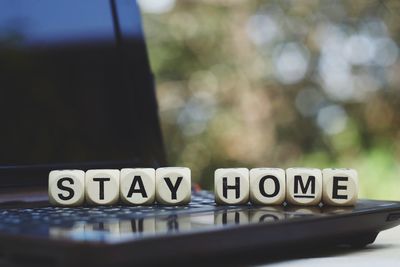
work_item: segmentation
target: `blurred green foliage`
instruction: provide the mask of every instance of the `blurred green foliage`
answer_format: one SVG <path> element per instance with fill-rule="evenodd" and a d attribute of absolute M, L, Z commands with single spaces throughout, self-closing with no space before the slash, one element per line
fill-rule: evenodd
<path fill-rule="evenodd" d="M 212 189 L 214 169 L 221 167 L 242 166 L 251 168 L 264 166 L 285 167 L 293 166 L 322 167 L 351 167 L 359 171 L 361 197 L 384 199 L 400 199 L 400 65 L 399 54 L 400 26 L 400 5 L 398 1 L 178 1 L 168 0 L 164 10 L 155 10 L 142 3 L 144 26 L 152 68 L 155 73 L 163 132 L 170 165 L 185 165 L 192 169 L 192 179 L 207 189 Z"/>

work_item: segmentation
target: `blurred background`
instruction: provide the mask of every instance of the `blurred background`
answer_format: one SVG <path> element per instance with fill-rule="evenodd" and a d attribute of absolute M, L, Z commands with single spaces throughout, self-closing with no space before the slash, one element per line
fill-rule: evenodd
<path fill-rule="evenodd" d="M 380 199 L 400 199 L 400 66 L 399 51 L 400 29 L 400 1 L 389 1 L 248 1 L 242 0 L 210 1 L 139 0 L 143 16 L 144 27 L 151 63 L 157 82 L 158 98 L 165 144 L 170 165 L 189 166 L 192 170 L 192 180 L 207 189 L 212 189 L 214 169 L 221 167 L 281 167 L 298 166 L 322 168 L 327 167 L 351 167 L 359 171 L 361 197 Z"/>

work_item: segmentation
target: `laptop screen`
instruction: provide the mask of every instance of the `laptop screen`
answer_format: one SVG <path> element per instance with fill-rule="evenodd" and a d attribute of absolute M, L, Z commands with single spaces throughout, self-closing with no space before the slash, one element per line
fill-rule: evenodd
<path fill-rule="evenodd" d="M 163 151 L 155 101 L 153 84 L 141 27 L 140 14 L 135 1 L 80 0 L 0 0 L 0 130 L 0 166 L 51 164 L 65 165 L 72 167 L 88 163 L 120 163 L 143 166 L 158 165 L 163 161 Z"/>

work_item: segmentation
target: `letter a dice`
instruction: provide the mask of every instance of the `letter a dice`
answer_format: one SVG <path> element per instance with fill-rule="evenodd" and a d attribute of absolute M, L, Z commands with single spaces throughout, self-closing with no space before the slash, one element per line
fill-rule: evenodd
<path fill-rule="evenodd" d="M 321 170 L 317 169 L 309 168 L 290 168 L 286 170 L 286 180 L 287 184 L 286 193 L 286 200 L 289 204 L 298 205 L 318 205 L 322 198 L 322 174 Z"/>
<path fill-rule="evenodd" d="M 181 167 L 167 167 L 163 168 L 158 168 L 156 171 L 156 199 L 158 203 L 170 205 L 181 205 L 190 203 L 191 197 L 191 172 L 189 168 Z"/>
<path fill-rule="evenodd" d="M 121 170 L 120 181 L 120 197 L 122 201 L 128 204 L 142 205 L 145 204 L 152 204 L 155 199 L 155 169 L 151 168 L 136 168 L 134 169 L 126 168 Z"/>
<path fill-rule="evenodd" d="M 236 204 L 246 204 L 249 200 L 249 170 L 246 168 L 220 168 L 215 171 L 214 184 L 215 197 L 215 201 L 219 204 L 235 205 Z"/>
<path fill-rule="evenodd" d="M 323 170 L 323 203 L 328 205 L 339 206 L 350 206 L 355 204 L 357 200 L 358 196 L 358 176 L 356 171 L 352 169 L 340 169 L 328 168 Z"/>
<path fill-rule="evenodd" d="M 86 171 L 85 184 L 86 196 L 87 202 L 91 204 L 106 205 L 114 204 L 118 201 L 119 197 L 119 181 L 120 171 L 113 169 L 94 169 Z"/>
<path fill-rule="evenodd" d="M 83 204 L 84 200 L 85 192 L 85 182 L 84 184 L 85 175 L 84 171 L 78 170 L 54 170 L 49 173 L 49 185 L 48 189 L 50 203 L 54 205 L 67 206 L 74 206 Z"/>

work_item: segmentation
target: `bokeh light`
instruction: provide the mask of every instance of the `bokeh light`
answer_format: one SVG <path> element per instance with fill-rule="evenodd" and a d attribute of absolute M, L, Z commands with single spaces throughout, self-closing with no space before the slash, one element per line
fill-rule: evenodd
<path fill-rule="evenodd" d="M 381 1 L 212 1 L 152 1 L 138 1 L 143 11 L 144 26 L 152 68 L 156 77 L 158 102 L 169 163 L 173 165 L 183 165 L 191 168 L 193 180 L 208 189 L 212 189 L 213 171 L 219 167 L 252 167 L 261 166 L 286 167 L 290 166 L 327 167 L 348 167 L 357 169 L 360 173 L 361 197 L 388 199 L 400 199 L 400 63 L 399 56 L 400 24 L 399 7 L 395 0 Z"/>

